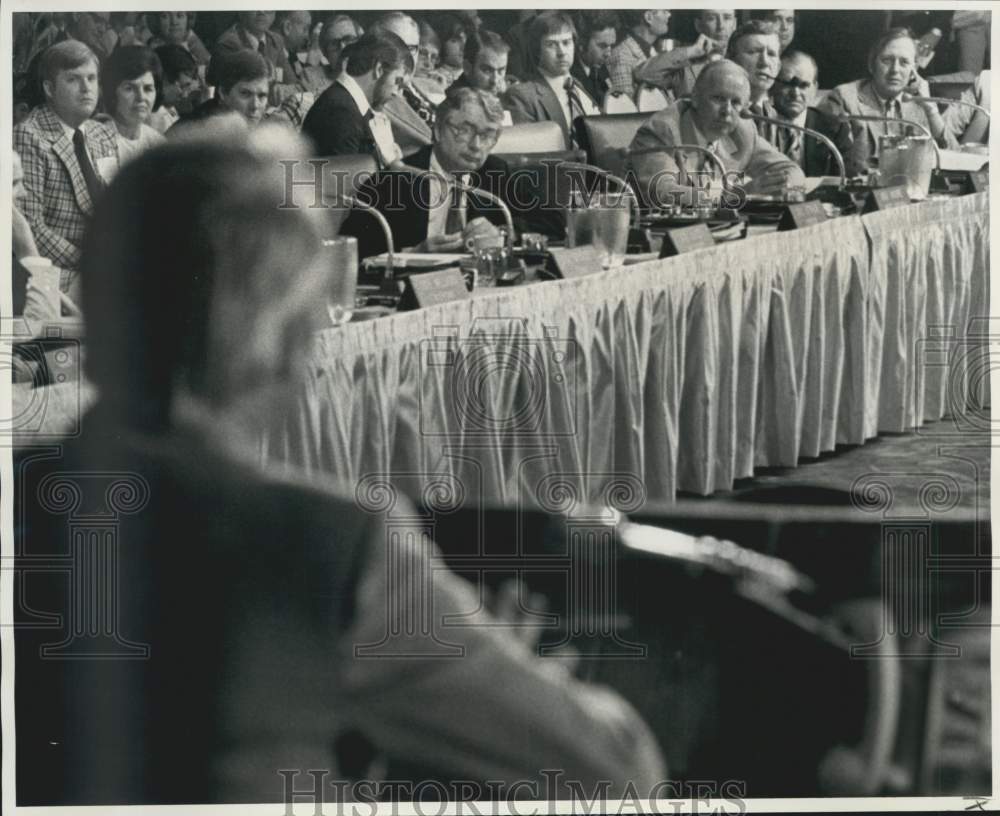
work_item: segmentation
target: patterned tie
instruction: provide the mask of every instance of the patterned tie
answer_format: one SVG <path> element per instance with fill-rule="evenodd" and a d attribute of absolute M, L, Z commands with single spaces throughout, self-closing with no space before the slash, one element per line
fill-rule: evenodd
<path fill-rule="evenodd" d="M 86 148 L 85 137 L 81 129 L 75 129 L 73 136 L 74 151 L 82 172 L 92 203 L 96 201 L 104 186 L 92 164 Z"/>
<path fill-rule="evenodd" d="M 800 165 L 802 164 L 802 135 L 799 131 L 788 130 L 788 139 L 785 154 L 788 158 Z"/>
<path fill-rule="evenodd" d="M 569 139 L 571 149 L 578 149 L 579 145 L 577 141 L 573 124 L 578 117 L 582 116 L 584 112 L 582 104 L 574 88 L 574 81 L 572 77 L 567 77 L 564 86 L 567 94 L 570 118 L 568 125 Z"/>

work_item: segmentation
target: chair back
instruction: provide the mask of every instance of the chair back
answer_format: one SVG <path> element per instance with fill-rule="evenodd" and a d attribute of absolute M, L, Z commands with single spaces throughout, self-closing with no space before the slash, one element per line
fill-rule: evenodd
<path fill-rule="evenodd" d="M 613 92 L 609 91 L 605 96 L 602 107 L 602 113 L 608 115 L 634 113 L 639 112 L 635 103 L 628 95 L 621 92 Z"/>
<path fill-rule="evenodd" d="M 638 91 L 636 97 L 636 106 L 639 112 L 655 112 L 665 108 L 671 103 L 666 94 L 659 88 L 648 86 L 643 86 Z"/>
<path fill-rule="evenodd" d="M 622 175 L 626 165 L 625 152 L 641 126 L 649 119 L 649 115 L 644 113 L 633 113 L 584 117 L 578 120 L 577 134 L 578 140 L 586 149 L 590 163 L 617 175 Z"/>
<path fill-rule="evenodd" d="M 566 139 L 562 129 L 558 123 L 549 121 L 531 123 L 517 124 L 502 129 L 500 137 L 492 152 L 499 155 L 507 154 L 540 153 L 565 150 L 566 146 Z"/>

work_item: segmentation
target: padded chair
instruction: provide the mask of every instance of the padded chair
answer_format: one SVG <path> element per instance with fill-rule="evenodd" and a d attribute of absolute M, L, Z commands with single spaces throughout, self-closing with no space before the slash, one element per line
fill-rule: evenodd
<path fill-rule="evenodd" d="M 638 109 L 634 101 L 626 93 L 609 91 L 605 96 L 602 106 L 602 114 L 609 115 L 633 113 L 637 113 Z"/>
<path fill-rule="evenodd" d="M 502 155 L 507 154 L 541 153 L 565 150 L 566 142 L 562 129 L 557 123 L 550 121 L 538 122 L 513 125 L 502 129 L 500 137 L 493 150 L 494 154 Z"/>
<path fill-rule="evenodd" d="M 582 117 L 576 123 L 577 140 L 586 149 L 590 163 L 610 172 L 620 176 L 624 173 L 626 165 L 626 151 L 638 130 L 649 118 L 649 114 L 643 113 Z"/>
<path fill-rule="evenodd" d="M 639 112 L 652 113 L 664 109 L 670 104 L 670 100 L 662 90 L 656 87 L 644 86 L 639 89 L 636 98 L 636 107 Z"/>
<path fill-rule="evenodd" d="M 369 154 L 348 154 L 324 157 L 322 197 L 322 203 L 330 209 L 330 237 L 336 237 L 350 210 L 342 203 L 341 196 L 354 196 L 358 190 L 378 169 L 375 158 Z M 304 187 L 299 188 L 308 199 L 303 199 L 307 206 L 313 202 L 311 191 Z M 309 178 L 303 171 L 302 177 Z"/>
<path fill-rule="evenodd" d="M 540 232 L 552 238 L 561 239 L 565 234 L 565 208 L 569 206 L 572 192 L 572 179 L 567 171 L 559 169 L 559 162 L 571 162 L 586 163 L 587 157 L 585 150 L 575 149 L 516 154 L 494 154 L 506 162 L 511 174 L 511 182 L 508 192 L 509 199 L 518 202 L 532 203 L 526 208 L 516 207 L 513 212 L 518 231 Z"/>

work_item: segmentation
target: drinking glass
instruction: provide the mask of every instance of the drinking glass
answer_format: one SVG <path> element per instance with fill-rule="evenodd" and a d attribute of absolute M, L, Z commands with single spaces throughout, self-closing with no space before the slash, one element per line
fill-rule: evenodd
<path fill-rule="evenodd" d="M 331 323 L 335 326 L 339 326 L 350 321 L 356 305 L 356 293 L 358 269 L 358 254 L 356 237 L 343 236 L 323 241 L 324 265 L 329 269 L 330 283 L 328 290 L 326 307 Z"/>

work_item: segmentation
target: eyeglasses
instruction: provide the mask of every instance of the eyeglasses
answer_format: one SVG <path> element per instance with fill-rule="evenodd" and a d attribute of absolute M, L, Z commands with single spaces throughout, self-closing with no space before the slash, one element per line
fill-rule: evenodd
<path fill-rule="evenodd" d="M 493 128 L 485 130 L 480 130 L 468 123 L 464 123 L 460 125 L 455 125 L 447 121 L 445 124 L 453 134 L 455 138 L 465 142 L 471 142 L 475 136 L 481 141 L 493 144 L 499 139 L 500 133 L 500 128 Z"/>
<path fill-rule="evenodd" d="M 326 46 L 327 48 L 335 46 L 341 49 L 356 42 L 359 38 L 354 35 L 346 35 L 348 36 L 326 40 Z"/>

